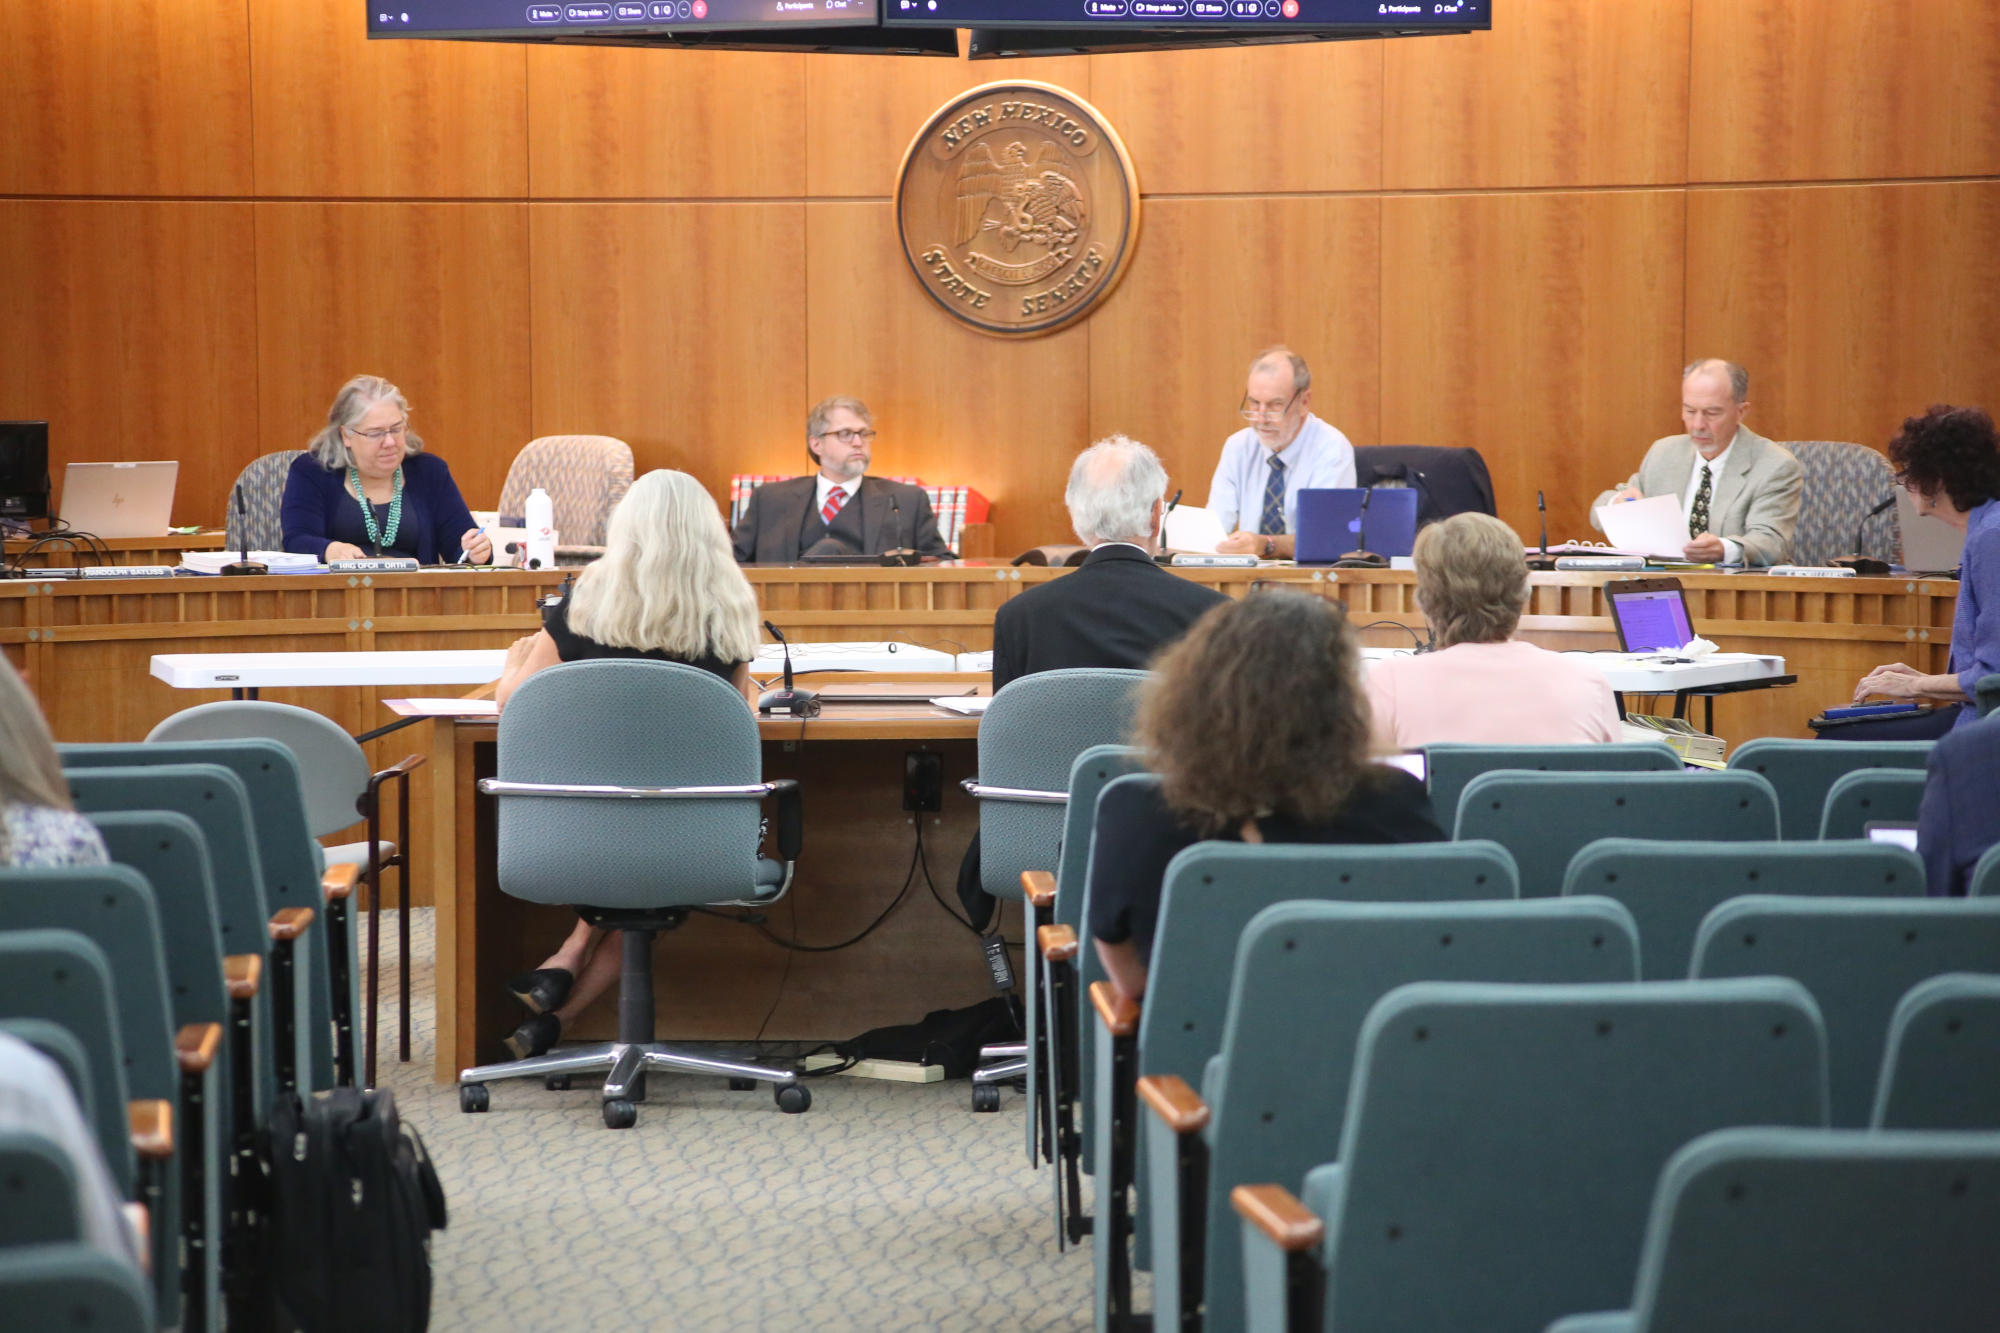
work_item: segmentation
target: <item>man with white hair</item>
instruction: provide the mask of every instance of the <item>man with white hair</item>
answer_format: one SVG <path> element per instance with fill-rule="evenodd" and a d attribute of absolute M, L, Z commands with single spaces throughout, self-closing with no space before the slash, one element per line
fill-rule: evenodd
<path fill-rule="evenodd" d="M 1298 491 L 1309 488 L 1353 488 L 1357 475 L 1354 447 L 1341 431 L 1311 413 L 1311 373 L 1302 356 L 1280 345 L 1259 353 L 1250 368 L 1239 413 L 1249 424 L 1226 440 L 1206 505 L 1231 532 L 1216 548 L 1223 553 L 1256 555 L 1267 560 L 1294 557 Z"/>
<path fill-rule="evenodd" d="M 1090 445 L 1073 463 L 1064 498 L 1078 539 L 1092 551 L 1075 571 L 1028 590 L 1002 604 L 995 616 L 992 680 L 996 691 L 1012 680 L 1034 672 L 1073 667 L 1143 668 L 1156 650 L 1177 637 L 1225 596 L 1163 570 L 1155 561 L 1166 508 L 1167 473 L 1152 449 L 1119 434 Z"/>

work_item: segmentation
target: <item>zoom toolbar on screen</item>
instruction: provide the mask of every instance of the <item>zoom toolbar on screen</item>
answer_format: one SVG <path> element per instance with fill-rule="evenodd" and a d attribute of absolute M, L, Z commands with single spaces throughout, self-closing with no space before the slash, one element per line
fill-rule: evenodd
<path fill-rule="evenodd" d="M 509 33 L 543 31 L 643 31 L 675 25 L 717 29 L 743 29 L 793 23 L 815 27 L 873 25 L 878 19 L 882 0 L 602 0 L 592 3 L 530 3 L 526 0 L 400 0 L 393 4 L 378 1 L 368 6 L 369 33 L 375 36 L 416 35 L 428 33 Z"/>
<path fill-rule="evenodd" d="M 883 0 L 883 21 L 888 24 L 920 23 L 981 28 L 1007 26 L 1062 28 L 1129 25 L 1141 27 L 1187 27 L 1210 23 L 1233 27 L 1294 25 L 1315 28 L 1351 26 L 1409 28 L 1437 25 L 1488 27 L 1492 0 L 1230 0 Z"/>

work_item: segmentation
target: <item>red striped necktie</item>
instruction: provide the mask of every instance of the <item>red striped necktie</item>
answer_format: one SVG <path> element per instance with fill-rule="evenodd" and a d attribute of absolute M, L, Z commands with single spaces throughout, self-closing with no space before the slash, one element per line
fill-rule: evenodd
<path fill-rule="evenodd" d="M 821 511 L 822 521 L 830 525 L 843 506 L 847 496 L 843 488 L 836 486 L 829 490 L 825 504 Z"/>

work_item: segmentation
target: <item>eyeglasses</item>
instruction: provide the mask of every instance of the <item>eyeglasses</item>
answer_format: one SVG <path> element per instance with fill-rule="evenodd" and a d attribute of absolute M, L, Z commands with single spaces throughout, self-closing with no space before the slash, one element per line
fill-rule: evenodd
<path fill-rule="evenodd" d="M 1281 404 L 1268 404 L 1254 402 L 1246 396 L 1238 408 L 1239 415 L 1246 420 L 1254 421 L 1262 419 L 1282 419 L 1293 405 L 1297 403 L 1301 395 L 1296 393 Z"/>
<path fill-rule="evenodd" d="M 407 418 L 393 426 L 366 430 L 358 430 L 351 428 L 342 428 L 349 434 L 374 442 L 379 442 L 391 436 L 403 436 L 407 434 L 409 424 Z"/>
<path fill-rule="evenodd" d="M 850 446 L 858 442 L 863 443 L 872 442 L 878 432 L 871 428 L 843 428 L 824 432 L 816 438 L 833 439 L 844 445 Z"/>

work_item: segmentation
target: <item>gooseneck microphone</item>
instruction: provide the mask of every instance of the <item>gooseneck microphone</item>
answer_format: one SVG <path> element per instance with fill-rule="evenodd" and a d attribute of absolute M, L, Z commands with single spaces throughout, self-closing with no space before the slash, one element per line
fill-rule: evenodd
<path fill-rule="evenodd" d="M 891 491 L 892 517 L 896 538 L 896 546 L 884 552 L 880 560 L 883 567 L 909 567 L 917 565 L 920 559 L 917 553 L 908 547 L 905 539 L 899 501 L 894 491 Z"/>
<path fill-rule="evenodd" d="M 1889 563 L 1862 553 L 1862 544 L 1867 522 L 1895 505 L 1895 495 L 1893 491 L 1864 515 L 1857 525 L 1856 539 L 1853 545 L 1853 554 L 1832 558 L 1827 562 L 1830 567 L 1849 568 L 1858 576 L 1887 576 L 1890 571 Z"/>
<path fill-rule="evenodd" d="M 760 713 L 789 715 L 804 718 L 818 715 L 822 707 L 817 692 L 795 689 L 792 662 L 787 641 L 783 633 L 767 619 L 763 626 L 783 648 L 783 689 L 764 692 L 759 698 L 758 709 Z"/>
<path fill-rule="evenodd" d="M 1386 558 L 1367 549 L 1366 517 L 1372 495 L 1372 488 L 1364 488 L 1357 524 L 1357 549 L 1346 553 L 1333 563 L 1332 567 L 1338 569 L 1385 569 L 1389 563 Z"/>
<path fill-rule="evenodd" d="M 250 536 L 248 530 L 247 509 L 239 483 L 232 491 L 232 505 L 237 516 L 240 552 L 238 561 L 223 566 L 219 572 L 223 575 L 235 576 L 268 574 L 268 568 L 263 562 L 254 562 L 249 559 Z"/>
<path fill-rule="evenodd" d="M 1555 569 L 1555 561 L 1548 553 L 1546 507 L 1544 492 L 1537 490 L 1537 505 L 1540 522 L 1540 545 L 1538 554 L 1527 559 L 1526 563 L 1528 568 L 1535 571 L 1549 571 Z"/>

